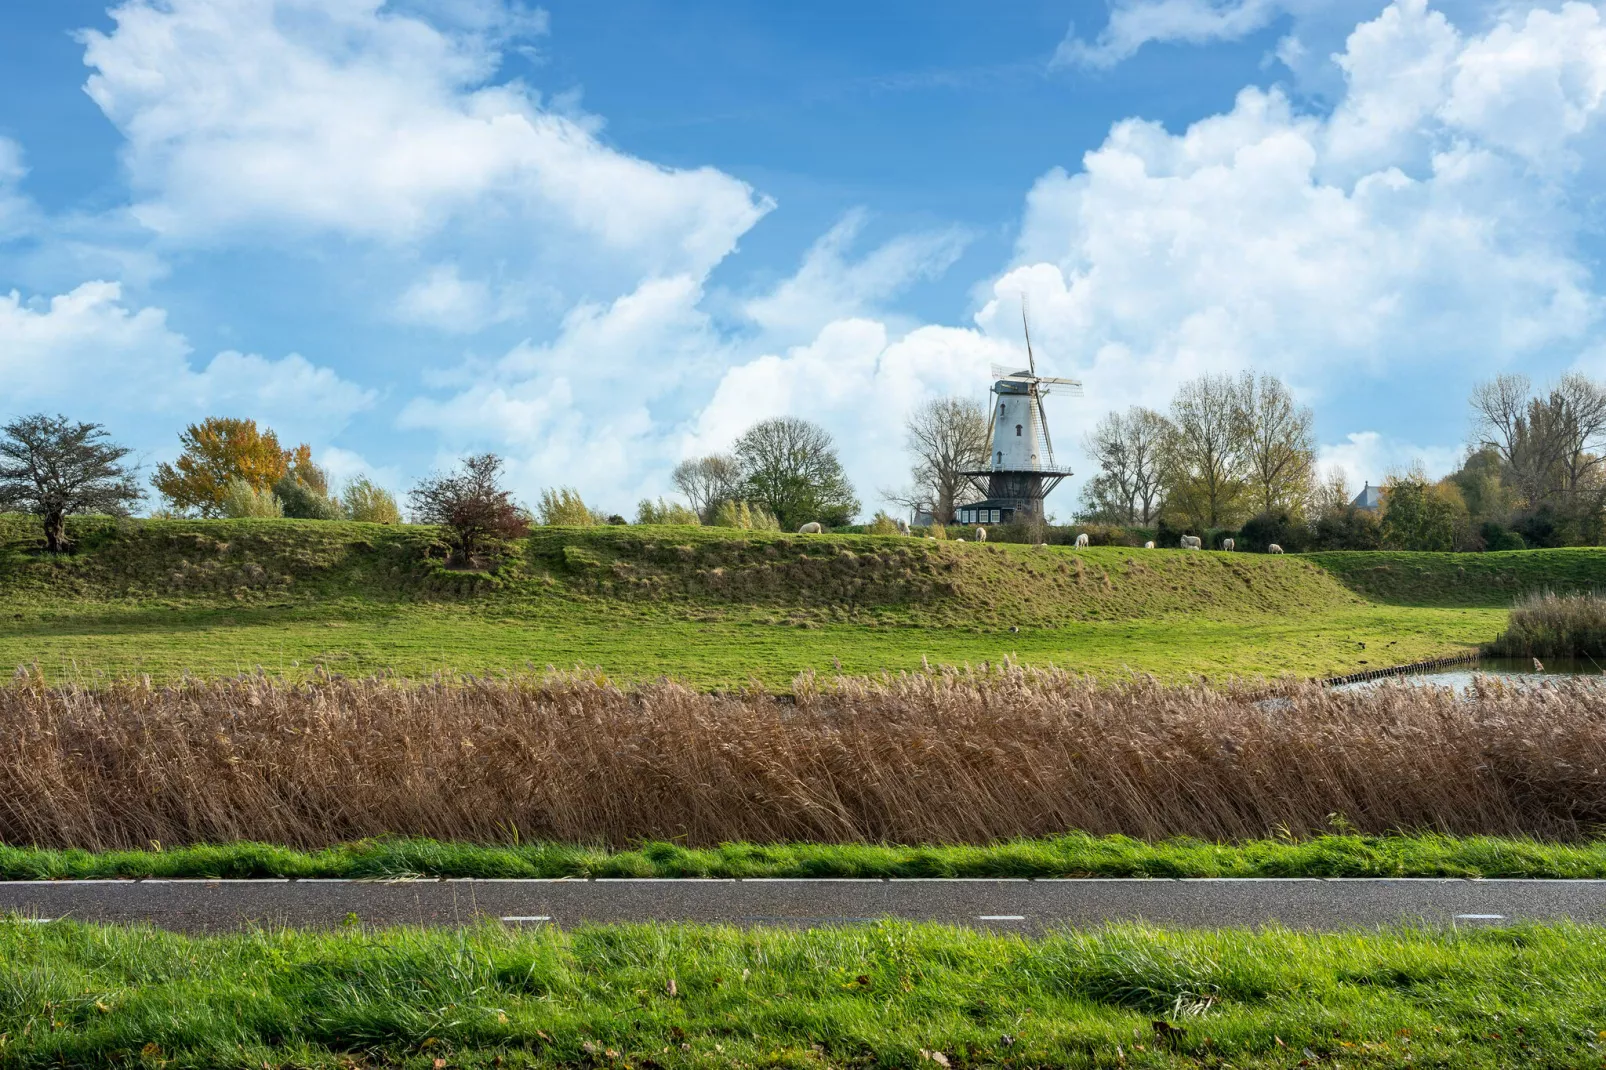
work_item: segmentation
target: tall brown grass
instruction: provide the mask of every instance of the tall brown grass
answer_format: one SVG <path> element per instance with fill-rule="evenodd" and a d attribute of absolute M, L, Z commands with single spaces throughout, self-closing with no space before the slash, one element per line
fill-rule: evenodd
<path fill-rule="evenodd" d="M 1596 592 L 1558 595 L 1549 591 L 1523 596 L 1512 608 L 1508 628 L 1490 647 L 1490 652 L 1501 656 L 1582 657 L 1606 659 L 1606 596 Z"/>
<path fill-rule="evenodd" d="M 162 688 L 130 684 L 87 690 L 20 680 L 0 689 L 0 839 L 10 843 L 100 848 L 250 839 L 310 847 L 388 832 L 480 841 L 543 838 L 625 845 L 647 837 L 679 840 L 977 842 L 1066 831 L 1228 838 L 1329 829 L 1336 813 L 1361 830 L 1436 829 L 1451 832 L 1577 837 L 1606 819 L 1606 691 L 1578 683 L 1525 692 L 1488 686 L 1462 701 L 1445 692 L 1397 686 L 1350 694 L 1290 683 L 1277 692 L 1164 686 L 1143 678 L 1112 687 L 1060 672 L 1007 668 L 987 673 L 939 672 L 873 680 L 799 681 L 795 703 L 762 693 L 713 696 L 667 682 L 628 692 L 582 677 L 401 686 L 393 681 L 324 680 L 298 686 L 254 678 Z"/>

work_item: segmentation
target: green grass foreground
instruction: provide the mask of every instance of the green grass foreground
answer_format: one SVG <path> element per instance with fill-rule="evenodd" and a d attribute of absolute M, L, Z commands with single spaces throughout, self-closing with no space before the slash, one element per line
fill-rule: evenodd
<path fill-rule="evenodd" d="M 1185 839 L 1150 843 L 1122 836 L 1071 835 L 982 846 L 775 845 L 729 844 L 704 850 L 654 842 L 630 851 L 547 843 L 492 846 L 397 838 L 361 842 L 310 852 L 258 843 L 188 846 L 168 850 L 95 852 L 0 846 L 0 879 L 217 878 L 348 878 L 352 879 L 445 878 L 752 878 L 1363 877 L 1606 878 L 1606 841 L 1566 844 L 1492 837 L 1323 835 L 1302 841 L 1265 840 L 1223 845 Z"/>
<path fill-rule="evenodd" d="M 332 933 L 274 932 L 194 939 L 142 929 L 0 920 L 0 1063 L 10 1066 L 136 1065 L 174 1067 L 353 1066 L 822 1067 L 1294 1067 L 1298 1066 L 1599 1067 L 1606 1050 L 1606 928 L 1565 925 L 1474 931 L 1406 929 L 1319 935 L 1283 930 L 1167 931 L 1129 925 L 1036 938 L 896 923 L 804 931 L 637 925 L 561 931 L 352 929 Z"/>

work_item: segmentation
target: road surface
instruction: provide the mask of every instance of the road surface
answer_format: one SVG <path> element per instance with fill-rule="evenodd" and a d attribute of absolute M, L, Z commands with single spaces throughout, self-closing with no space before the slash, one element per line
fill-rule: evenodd
<path fill-rule="evenodd" d="M 0 882 L 0 915 L 14 913 L 41 923 L 63 918 L 95 922 L 143 922 L 184 932 L 216 932 L 264 926 L 326 928 L 357 920 L 366 925 L 458 925 L 490 920 L 512 925 L 572 925 L 629 921 L 680 921 L 750 925 L 822 926 L 893 918 L 951 923 L 1024 932 L 1138 919 L 1166 926 L 1215 927 L 1279 924 L 1299 929 L 1332 930 L 1412 922 L 1483 926 L 1538 919 L 1606 923 L 1606 881 L 1413 879 L 753 880 L 428 880 L 386 882 L 329 880 L 189 880 Z"/>

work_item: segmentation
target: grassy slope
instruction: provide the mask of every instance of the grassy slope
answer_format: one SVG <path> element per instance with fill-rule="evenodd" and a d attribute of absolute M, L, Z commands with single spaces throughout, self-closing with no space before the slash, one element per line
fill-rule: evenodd
<path fill-rule="evenodd" d="M 316 664 L 347 672 L 495 671 L 514 667 L 589 664 L 626 679 L 669 673 L 712 686 L 755 679 L 779 686 L 806 669 L 862 672 L 1005 657 L 1102 673 L 1327 675 L 1451 653 L 1494 638 L 1512 592 L 1527 587 L 1592 585 L 1606 577 L 1606 552 L 1553 551 L 1508 555 L 1318 555 L 1308 558 L 1097 548 L 1081 551 L 862 536 L 799 536 L 690 528 L 539 529 L 493 576 L 452 572 L 440 564 L 442 549 L 430 529 L 314 522 L 79 521 L 80 552 L 56 562 L 29 551 L 35 537 L 26 519 L 0 520 L 0 665 L 35 661 L 52 674 L 231 672 L 258 666 L 294 674 Z"/>
<path fill-rule="evenodd" d="M 481 845 L 398 838 L 360 842 L 314 852 L 256 843 L 190 846 L 156 851 L 82 851 L 0 846 L 0 880 L 158 878 L 294 878 L 396 879 L 415 878 L 544 879 L 567 878 L 1025 878 L 1406 877 L 1606 879 L 1606 842 L 1563 844 L 1491 837 L 1325 835 L 1302 841 L 1266 840 L 1223 845 L 1188 839 L 1149 843 L 1121 836 L 1096 837 L 1076 834 L 982 846 L 919 846 L 800 844 L 728 844 L 712 849 L 694 849 L 668 843 L 649 843 L 636 850 L 618 851 L 564 844 Z"/>
<path fill-rule="evenodd" d="M 1019 1066 L 1024 1067 L 1599 1066 L 1606 995 L 1606 929 L 1565 925 L 1478 931 L 1391 930 L 1318 935 L 1283 930 L 1171 932 L 1130 925 L 1030 940 L 1002 934 L 893 923 L 806 931 L 644 925 L 522 932 L 501 929 L 268 932 L 205 938 L 69 923 L 30 925 L 0 920 L 0 1061 L 8 1065 L 313 1066 L 598 1066 L 619 1067 Z"/>

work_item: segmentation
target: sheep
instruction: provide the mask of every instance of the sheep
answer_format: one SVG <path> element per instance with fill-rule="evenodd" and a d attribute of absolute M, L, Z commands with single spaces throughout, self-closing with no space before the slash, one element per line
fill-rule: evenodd
<path fill-rule="evenodd" d="M 1272 554 L 1280 555 L 1284 553 L 1284 549 L 1278 544 L 1273 543 L 1268 546 L 1268 552 Z"/>
<path fill-rule="evenodd" d="M 1223 539 L 1222 548 L 1225 552 L 1232 552 L 1235 548 L 1235 540 L 1231 538 Z"/>
<path fill-rule="evenodd" d="M 1182 535 L 1180 545 L 1182 549 L 1202 549 L 1202 540 L 1199 536 Z"/>
<path fill-rule="evenodd" d="M 1151 550 L 1155 548 L 1155 542 L 1151 540 L 1145 542 L 1143 548 L 1147 550 Z"/>
<path fill-rule="evenodd" d="M 802 525 L 799 529 L 799 534 L 819 534 L 823 533 L 823 528 L 820 522 L 809 522 Z"/>
<path fill-rule="evenodd" d="M 904 536 L 910 536 L 910 526 L 907 520 L 900 518 L 895 521 L 898 533 Z"/>
<path fill-rule="evenodd" d="M 986 529 L 982 527 L 977 527 L 975 530 L 975 540 L 978 542 L 985 542 L 987 537 Z"/>
<path fill-rule="evenodd" d="M 1075 540 L 1075 547 L 1079 549 L 1089 547 L 1089 536 L 1085 533 L 1079 533 Z"/>
<path fill-rule="evenodd" d="M 963 537 L 957 537 L 954 541 L 961 543 L 967 541 Z"/>
<path fill-rule="evenodd" d="M 1048 548 L 1048 544 L 1045 542 L 1041 542 L 1033 544 L 1033 549 L 1039 550 L 1043 550 Z"/>

